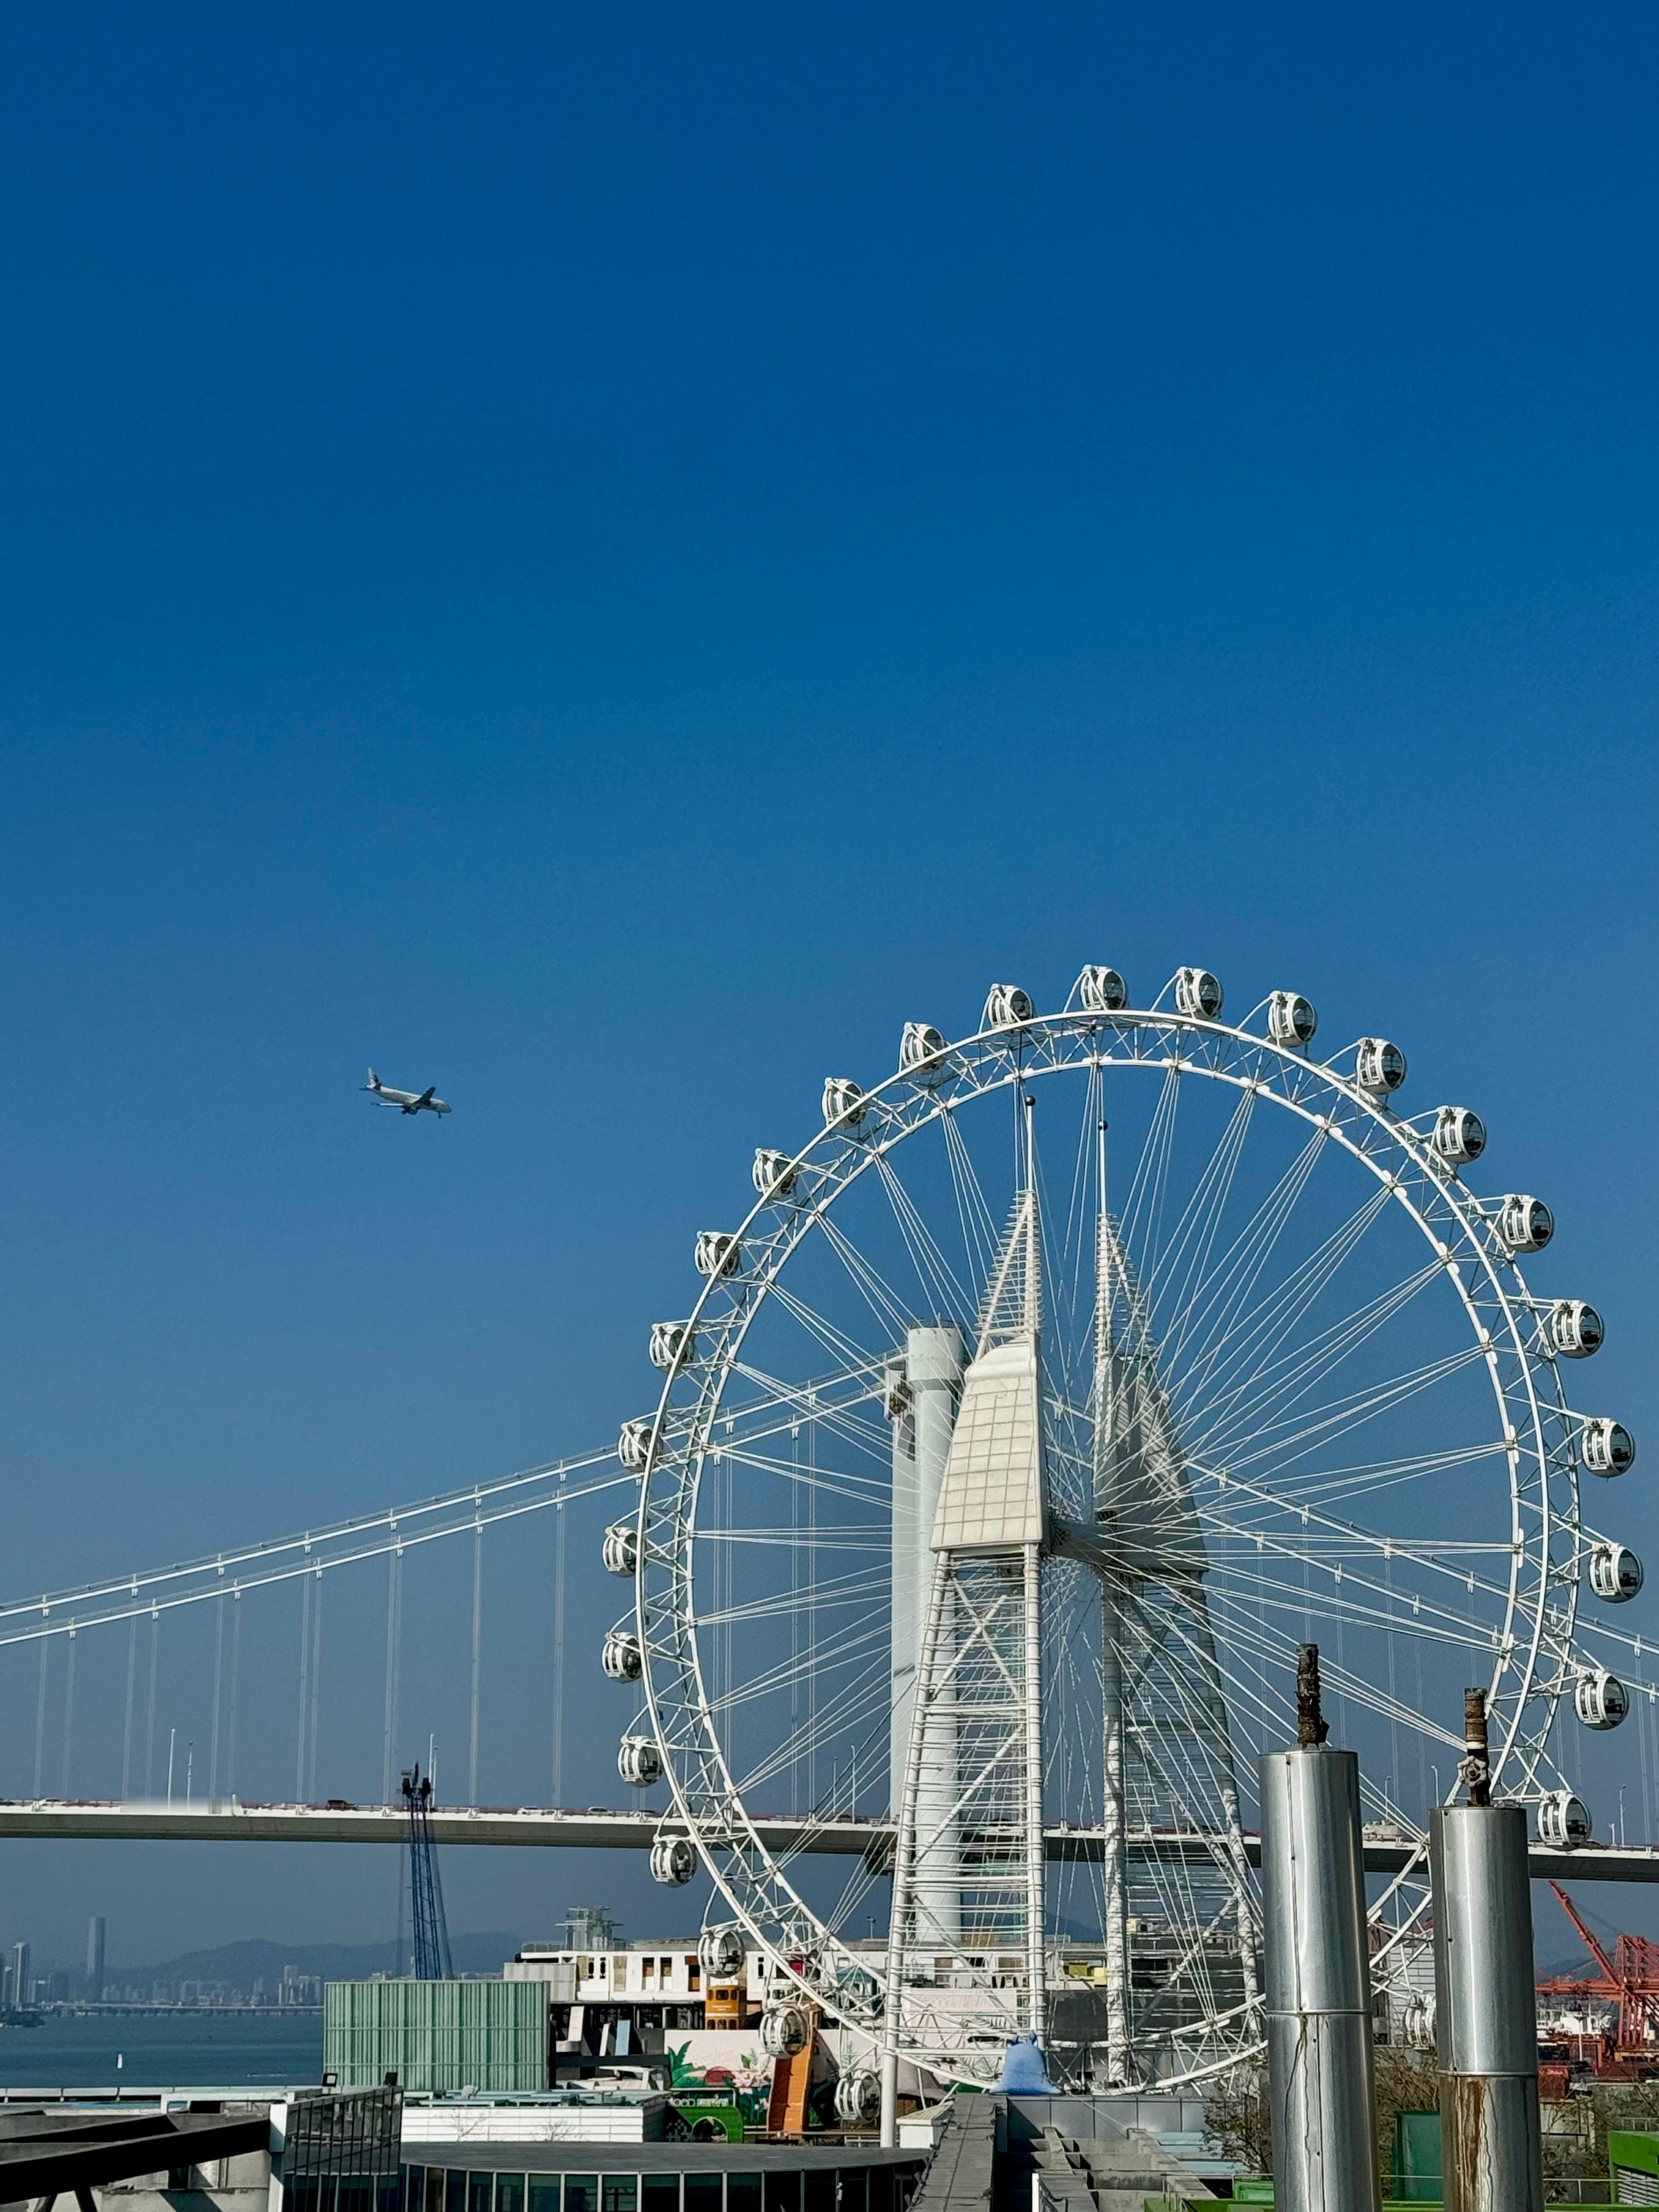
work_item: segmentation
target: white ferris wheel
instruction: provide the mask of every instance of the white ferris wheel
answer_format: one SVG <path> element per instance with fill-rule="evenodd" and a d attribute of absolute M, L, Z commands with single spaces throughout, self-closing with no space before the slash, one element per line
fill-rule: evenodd
<path fill-rule="evenodd" d="M 1407 1111 L 1405 1055 L 1370 1036 L 1319 1060 L 1310 1002 L 1278 990 L 1233 1026 L 1213 975 L 1184 968 L 1142 1009 L 1112 969 L 1086 967 L 1056 1014 L 1000 986 L 963 1042 L 911 1023 L 884 1082 L 826 1082 L 821 1125 L 797 1151 L 759 1150 L 746 1216 L 697 1238 L 696 1310 L 651 1333 L 662 1387 L 655 1414 L 624 1426 L 620 1455 L 642 1478 L 637 1516 L 610 1531 L 605 1564 L 634 1579 L 634 1608 L 606 1640 L 605 1672 L 643 1692 L 619 1760 L 629 1782 L 669 1791 L 653 1871 L 677 1882 L 701 1859 L 713 1880 L 708 1963 L 758 1948 L 793 2008 L 816 2007 L 844 2036 L 844 2069 L 896 2057 L 945 2081 L 993 2080 L 1012 2035 L 1036 2033 L 1055 2078 L 1082 2087 L 1200 2081 L 1260 2045 L 1255 1759 L 1292 1727 L 1295 1647 L 1317 1642 L 1335 1736 L 1360 1750 L 1369 1835 L 1396 1843 L 1401 1871 L 1373 1888 L 1377 1950 L 1421 1940 L 1427 1809 L 1455 1790 L 1465 1685 L 1487 1687 L 1497 1790 L 1531 1803 L 1545 1841 L 1587 1837 L 1579 1741 L 1624 1719 L 1631 1692 L 1585 1645 L 1586 1621 L 1640 1589 L 1641 1563 L 1581 1513 L 1581 1478 L 1622 1474 L 1635 1447 L 1617 1419 L 1571 1408 L 1567 1388 L 1603 1335 L 1593 1306 L 1529 1290 L 1522 1266 L 1551 1241 L 1550 1211 L 1529 1194 L 1478 1197 L 1466 1178 L 1487 1145 L 1482 1120 L 1460 1105 Z M 876 1824 L 862 1859 L 807 1856 L 848 1821 Z"/>

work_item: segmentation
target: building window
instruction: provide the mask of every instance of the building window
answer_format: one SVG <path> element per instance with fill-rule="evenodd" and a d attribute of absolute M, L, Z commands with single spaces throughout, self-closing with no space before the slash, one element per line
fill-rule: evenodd
<path fill-rule="evenodd" d="M 556 2173 L 532 2173 L 528 2178 L 529 2212 L 560 2212 L 561 2177 Z"/>
<path fill-rule="evenodd" d="M 726 2178 L 726 2212 L 762 2212 L 760 2173 L 729 2173 Z"/>
<path fill-rule="evenodd" d="M 688 2172 L 684 2175 L 684 2212 L 722 2212 L 723 2177 L 720 2173 Z"/>
<path fill-rule="evenodd" d="M 637 2212 L 637 2177 L 632 2174 L 605 2174 L 601 2177 L 602 2212 Z"/>
<path fill-rule="evenodd" d="M 467 2178 L 466 2212 L 493 2212 L 494 2172 L 471 2172 Z"/>
<path fill-rule="evenodd" d="M 592 2174 L 567 2174 L 564 2178 L 564 2212 L 599 2212 L 597 2175 Z"/>
<path fill-rule="evenodd" d="M 495 2212 L 525 2212 L 525 2176 L 520 2173 L 501 2173 L 496 2176 L 495 2194 Z"/>
<path fill-rule="evenodd" d="M 680 2178 L 678 2174 L 648 2173 L 641 2176 L 642 2212 L 680 2212 Z"/>

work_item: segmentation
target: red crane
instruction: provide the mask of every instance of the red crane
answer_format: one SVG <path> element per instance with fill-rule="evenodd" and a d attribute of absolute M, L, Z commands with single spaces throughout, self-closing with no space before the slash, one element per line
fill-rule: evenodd
<path fill-rule="evenodd" d="M 1553 1881 L 1548 1884 L 1600 1971 L 1598 1978 L 1556 1977 L 1538 1983 L 1541 1992 L 1601 1998 L 1618 2007 L 1613 2049 L 1620 2057 L 1650 2053 L 1650 2031 L 1659 2030 L 1659 1947 L 1647 1939 L 1622 1933 L 1618 1936 L 1612 1959 L 1579 1914 L 1565 1889 Z"/>

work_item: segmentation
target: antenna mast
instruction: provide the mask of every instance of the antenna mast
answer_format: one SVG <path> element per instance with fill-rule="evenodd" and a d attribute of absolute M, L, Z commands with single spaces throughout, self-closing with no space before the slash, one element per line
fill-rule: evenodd
<path fill-rule="evenodd" d="M 452 1978 L 453 1972 L 435 1849 L 428 1825 L 433 1789 L 429 1774 L 422 1776 L 417 1764 L 402 1773 L 402 1787 L 409 1822 L 409 1867 L 413 1929 L 413 1972 L 415 1979 L 425 1981 Z"/>

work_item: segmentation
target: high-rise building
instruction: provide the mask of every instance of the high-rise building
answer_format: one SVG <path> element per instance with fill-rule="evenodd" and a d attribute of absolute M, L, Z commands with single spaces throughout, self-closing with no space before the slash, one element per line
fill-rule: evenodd
<path fill-rule="evenodd" d="M 21 1941 L 13 1946 L 11 1955 L 11 2001 L 13 2008 L 19 2010 L 28 2009 L 33 1997 L 32 1976 L 32 1949 L 27 1941 Z"/>
<path fill-rule="evenodd" d="M 90 1918 L 88 1924 L 86 1960 L 86 1994 L 92 2002 L 101 2002 L 104 1993 L 106 1970 L 106 1920 L 104 1916 L 95 1915 Z"/>

